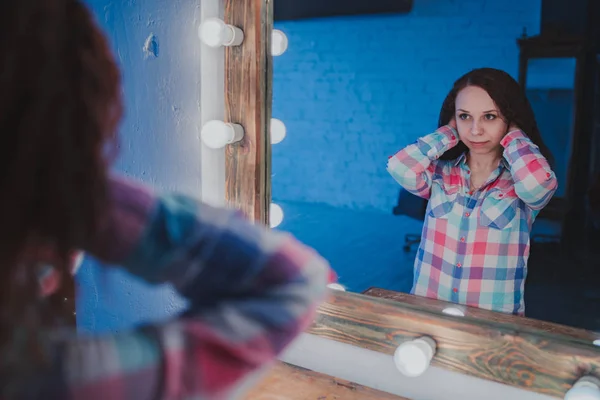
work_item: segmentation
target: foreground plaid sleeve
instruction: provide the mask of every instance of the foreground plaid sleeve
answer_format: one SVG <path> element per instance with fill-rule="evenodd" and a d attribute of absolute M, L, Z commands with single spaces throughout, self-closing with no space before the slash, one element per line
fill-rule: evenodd
<path fill-rule="evenodd" d="M 431 179 L 434 166 L 433 163 L 444 153 L 458 143 L 458 135 L 455 129 L 449 126 L 445 126 L 440 128 L 433 133 L 418 139 L 415 143 L 406 147 L 388 159 L 387 170 L 398 183 L 406 190 L 418 196 L 429 199 L 431 186 Z"/>
<path fill-rule="evenodd" d="M 504 148 L 503 154 L 510 167 L 511 174 L 515 183 L 515 191 L 518 197 L 533 210 L 539 210 L 546 206 L 555 192 L 558 186 L 557 179 L 548 162 L 540 152 L 538 147 L 520 130 L 515 130 L 508 133 L 500 143 Z"/>
<path fill-rule="evenodd" d="M 204 205 L 184 196 L 168 195 L 155 198 L 148 192 L 123 181 L 115 181 L 113 188 L 114 207 L 104 224 L 101 234 L 85 250 L 103 260 L 118 263 L 128 272 L 150 283 L 170 282 L 189 302 L 189 307 L 183 314 L 169 321 L 110 336 L 81 338 L 58 342 L 55 353 L 60 361 L 69 399 L 95 400 L 194 399 L 225 399 L 248 374 L 272 360 L 310 323 L 317 305 L 324 299 L 327 281 L 333 277 L 328 264 L 314 252 L 287 235 L 247 222 L 237 214 Z"/>

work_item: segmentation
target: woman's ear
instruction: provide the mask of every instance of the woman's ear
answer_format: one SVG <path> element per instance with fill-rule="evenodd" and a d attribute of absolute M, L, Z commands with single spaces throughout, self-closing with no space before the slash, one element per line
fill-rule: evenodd
<path fill-rule="evenodd" d="M 456 120 L 454 116 L 453 115 L 448 124 L 449 125 L 456 130 L 457 130 L 457 125 Z"/>

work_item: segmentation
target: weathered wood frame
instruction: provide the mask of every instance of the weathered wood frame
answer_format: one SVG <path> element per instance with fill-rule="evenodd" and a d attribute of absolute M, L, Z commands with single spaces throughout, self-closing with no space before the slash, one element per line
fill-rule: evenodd
<path fill-rule="evenodd" d="M 245 133 L 244 138 L 241 142 L 228 146 L 226 150 L 226 203 L 241 210 L 251 219 L 264 223 L 269 222 L 269 208 L 271 200 L 270 180 L 271 168 L 271 143 L 269 130 L 271 117 L 272 89 L 272 58 L 270 54 L 271 34 L 273 27 L 273 6 L 271 0 L 225 0 L 225 22 L 241 28 L 244 33 L 244 40 L 241 46 L 225 48 L 225 122 L 238 123 L 244 127 Z"/>
<path fill-rule="evenodd" d="M 334 292 L 331 300 L 322 306 L 309 333 L 384 353 L 391 354 L 401 342 L 423 335 L 428 335 L 435 339 L 439 349 L 433 361 L 434 365 L 454 371 L 561 398 L 577 379 L 585 375 L 600 376 L 600 347 L 594 346 L 593 341 L 600 338 L 591 332 L 535 320 L 490 312 L 478 309 L 467 309 L 464 317 L 451 316 L 442 312 L 449 303 L 376 289 L 364 294 Z M 226 121 L 242 124 L 245 129 L 245 139 L 240 143 L 228 146 L 226 153 L 226 201 L 232 206 L 242 210 L 247 216 L 261 223 L 268 223 L 271 194 L 271 153 L 270 136 L 272 64 L 270 53 L 270 36 L 273 24 L 272 0 L 226 0 L 225 21 L 241 28 L 245 34 L 243 46 L 226 48 Z"/>

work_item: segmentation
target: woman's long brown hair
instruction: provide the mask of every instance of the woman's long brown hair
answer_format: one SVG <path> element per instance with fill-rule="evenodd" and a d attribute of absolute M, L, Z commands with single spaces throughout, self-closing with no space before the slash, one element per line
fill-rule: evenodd
<path fill-rule="evenodd" d="M 41 262 L 50 262 L 61 274 L 63 285 L 73 284 L 69 268 L 69 253 L 93 235 L 105 207 L 107 188 L 108 153 L 115 148 L 115 133 L 121 115 L 120 80 L 119 71 L 106 41 L 86 7 L 80 0 L 20 0 L 0 2 L 0 135 L 0 352 L 2 359 L 0 370 L 4 377 L 19 370 L 14 364 L 29 365 L 41 356 L 38 336 L 44 329 L 57 326 L 63 318 L 57 303 L 39 296 L 38 269 Z"/>
<path fill-rule="evenodd" d="M 444 101 L 440 112 L 438 125 L 443 126 L 449 123 L 455 113 L 456 97 L 461 90 L 468 86 L 476 86 L 485 90 L 499 109 L 508 126 L 515 124 L 539 147 L 541 152 L 551 165 L 553 164 L 553 157 L 545 144 L 539 131 L 533 110 L 523 89 L 509 74 L 504 71 L 492 68 L 478 68 L 465 74 L 456 81 Z M 441 158 L 448 160 L 455 159 L 467 150 L 466 145 L 460 141 L 458 145 L 444 153 Z"/>

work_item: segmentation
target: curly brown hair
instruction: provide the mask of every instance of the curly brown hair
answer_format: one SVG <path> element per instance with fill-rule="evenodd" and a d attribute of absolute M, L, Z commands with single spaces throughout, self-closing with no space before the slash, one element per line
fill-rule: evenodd
<path fill-rule="evenodd" d="M 523 89 L 507 72 L 492 68 L 481 68 L 472 70 L 461 77 L 456 81 L 442 104 L 438 123 L 440 127 L 448 124 L 455 114 L 455 104 L 458 93 L 467 86 L 478 86 L 487 92 L 499 109 L 507 126 L 516 125 L 539 147 L 542 154 L 552 166 L 553 160 L 551 153 L 543 141 L 541 134 L 538 128 L 534 113 Z M 460 142 L 457 146 L 445 152 L 441 158 L 447 160 L 455 159 L 468 149 L 464 143 Z"/>
<path fill-rule="evenodd" d="M 120 73 L 106 40 L 86 6 L 80 0 L 21 0 L 0 2 L 0 55 L 2 66 L 0 73 L 0 130 L 2 137 L 0 153 L 0 222 L 2 229 L 0 236 L 0 346 L 3 376 L 10 365 L 10 360 L 32 360 L 20 351 L 26 349 L 30 355 L 40 355 L 36 340 L 43 328 L 56 326 L 61 317 L 54 306 L 47 309 L 48 299 L 40 300 L 38 275 L 39 263 L 48 262 L 60 273 L 64 287 L 66 282 L 73 284 L 70 271 L 69 254 L 92 236 L 100 221 L 107 198 L 107 171 L 116 147 L 116 131 L 122 112 L 120 85 Z M 21 346 L 17 355 L 15 343 L 17 339 Z M 47 258 L 48 248 L 52 256 Z"/>

